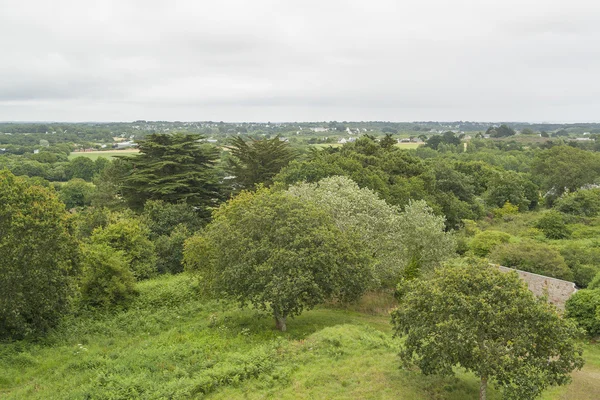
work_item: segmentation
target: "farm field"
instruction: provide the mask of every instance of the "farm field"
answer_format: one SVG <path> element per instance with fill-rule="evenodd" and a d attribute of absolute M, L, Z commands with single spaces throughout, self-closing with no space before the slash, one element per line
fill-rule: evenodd
<path fill-rule="evenodd" d="M 81 156 L 91 158 L 89 159 L 95 160 L 100 157 L 104 157 L 110 159 L 116 156 L 122 155 L 124 156 L 134 154 L 140 151 L 137 149 L 126 149 L 124 150 L 116 150 L 100 151 L 78 152 L 74 152 L 70 153 L 69 158 L 70 159 Z"/>
<path fill-rule="evenodd" d="M 395 146 L 402 149 L 415 149 L 421 145 L 423 144 L 421 143 L 397 143 Z M 337 143 L 324 143 L 322 144 L 312 144 L 309 146 L 320 148 L 334 147 L 335 148 L 341 147 L 344 145 Z"/>
<path fill-rule="evenodd" d="M 456 378 L 427 377 L 414 370 L 401 370 L 398 356 L 398 340 L 392 338 L 388 315 L 380 309 L 389 305 L 389 298 L 371 295 L 349 310 L 331 306 L 317 308 L 289 321 L 287 333 L 278 332 L 269 316 L 250 309 L 241 310 L 227 303 L 202 300 L 192 279 L 185 274 L 144 281 L 138 284 L 140 295 L 127 311 L 108 313 L 98 312 L 71 317 L 39 343 L 17 342 L 0 346 L 0 397 L 4 399 L 156 399 L 160 398 L 263 399 L 267 398 L 290 399 L 472 399 L 478 396 L 478 379 L 458 370 Z M 586 364 L 582 371 L 575 371 L 571 386 L 546 391 L 542 399 L 596 399 L 600 397 L 600 351 L 597 346 L 587 345 L 585 351 Z M 500 399 L 499 393 L 491 386 L 488 399 Z"/>

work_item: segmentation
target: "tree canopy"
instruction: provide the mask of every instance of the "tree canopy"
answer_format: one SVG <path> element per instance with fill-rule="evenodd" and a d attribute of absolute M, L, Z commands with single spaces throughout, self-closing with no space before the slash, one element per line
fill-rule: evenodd
<path fill-rule="evenodd" d="M 188 239 L 185 246 L 184 261 L 188 270 L 196 271 L 206 290 L 219 298 L 231 298 L 242 305 L 251 304 L 259 309 L 272 311 L 278 329 L 286 330 L 286 317 L 298 315 L 304 310 L 331 299 L 346 301 L 357 299 L 367 287 L 370 280 L 370 258 L 355 236 L 338 228 L 327 213 L 311 203 L 283 192 L 275 192 L 262 188 L 255 193 L 243 192 L 219 208 L 202 234 Z"/>
<path fill-rule="evenodd" d="M 227 165 L 228 171 L 232 174 L 236 189 L 245 189 L 249 190 L 254 189 L 255 184 L 263 184 L 269 186 L 273 183 L 273 179 L 276 174 L 291 161 L 295 158 L 296 154 L 294 150 L 290 148 L 289 144 L 281 139 L 277 136 L 271 139 L 264 138 L 259 140 L 250 138 L 248 141 L 239 136 L 230 139 L 228 148 L 231 153 L 229 158 L 227 158 Z"/>
<path fill-rule="evenodd" d="M 197 209 L 208 217 L 210 208 L 216 205 L 221 195 L 219 180 L 214 169 L 214 165 L 218 157 L 218 151 L 214 146 L 200 143 L 201 135 L 176 133 L 174 134 L 151 134 L 144 140 L 139 142 L 139 154 L 132 156 L 122 157 L 133 165 L 133 170 L 122 179 L 121 192 L 132 208 L 141 209 L 147 200 L 161 200 L 171 203 L 183 202 L 199 208 Z"/>
<path fill-rule="evenodd" d="M 77 243 L 68 231 L 67 216 L 64 205 L 51 190 L 32 184 L 4 170 L 0 173 L 0 338 L 25 336 L 43 333 L 56 324 L 61 316 L 68 311 L 70 299 L 74 291 L 73 278 L 77 271 Z"/>
<path fill-rule="evenodd" d="M 515 272 L 503 273 L 491 266 L 466 263 L 457 263 L 437 270 L 430 280 L 417 279 L 406 283 L 400 290 L 402 294 L 399 307 L 391 314 L 397 336 L 406 336 L 400 355 L 405 364 L 416 364 L 424 374 L 453 374 L 453 367 L 460 366 L 473 373 L 481 379 L 480 399 L 486 399 L 487 381 L 492 381 L 504 389 L 504 399 L 526 400 L 536 398 L 548 385 L 564 385 L 570 381 L 569 373 L 583 366 L 582 351 L 576 344 L 576 337 L 579 332 L 572 321 L 562 319 L 554 307 L 543 298 L 536 298 Z"/>

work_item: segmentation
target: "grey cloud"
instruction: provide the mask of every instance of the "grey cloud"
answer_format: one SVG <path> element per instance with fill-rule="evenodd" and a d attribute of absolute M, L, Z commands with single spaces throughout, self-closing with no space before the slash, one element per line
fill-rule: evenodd
<path fill-rule="evenodd" d="M 0 0 L 0 120 L 132 120 L 136 119 L 219 120 L 421 120 L 598 120 L 600 84 L 595 75 L 600 66 L 600 5 L 591 0 L 505 1 L 475 0 L 402 2 L 391 0 L 342 0 L 291 2 L 261 0 L 249 1 L 68 1 Z"/>

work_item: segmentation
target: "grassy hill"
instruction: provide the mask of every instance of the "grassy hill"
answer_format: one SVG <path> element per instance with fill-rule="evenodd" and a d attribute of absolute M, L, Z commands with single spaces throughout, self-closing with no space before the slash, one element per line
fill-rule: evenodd
<path fill-rule="evenodd" d="M 398 341 L 392 338 L 387 313 L 373 311 L 385 307 L 387 299 L 376 296 L 368 297 L 352 309 L 343 309 L 334 306 L 318 308 L 290 321 L 285 334 L 275 330 L 271 318 L 254 310 L 241 310 L 227 303 L 204 300 L 189 277 L 184 275 L 166 276 L 139 284 L 140 296 L 128 310 L 110 313 L 84 313 L 70 318 L 41 342 L 18 342 L 0 345 L 0 397 L 4 399 L 152 399 L 206 398 L 215 399 L 249 398 L 306 399 L 475 399 L 478 394 L 478 380 L 473 376 L 457 370 L 457 378 L 425 377 L 415 370 L 402 370 L 397 356 Z M 544 399 L 600 399 L 600 351 L 597 346 L 587 345 L 585 355 L 587 362 L 583 370 L 575 373 L 570 387 L 553 389 L 545 393 Z M 499 393 L 492 388 L 489 399 L 500 399 Z"/>

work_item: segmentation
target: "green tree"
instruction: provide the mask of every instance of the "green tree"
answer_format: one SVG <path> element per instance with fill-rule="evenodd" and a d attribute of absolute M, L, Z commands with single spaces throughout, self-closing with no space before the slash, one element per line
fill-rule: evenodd
<path fill-rule="evenodd" d="M 191 205 L 184 203 L 171 204 L 160 200 L 148 200 L 144 206 L 143 212 L 141 216 L 142 220 L 150 230 L 150 237 L 153 241 L 157 237 L 170 235 L 175 228 L 180 225 L 184 225 L 189 232 L 192 233 L 198 230 L 203 226 L 202 221 Z"/>
<path fill-rule="evenodd" d="M 249 190 L 254 189 L 255 184 L 263 184 L 268 187 L 273 183 L 273 179 L 277 173 L 294 159 L 296 155 L 287 142 L 280 140 L 279 136 L 269 139 L 251 139 L 247 141 L 238 136 L 230 139 L 228 148 L 232 154 L 227 160 L 227 167 L 230 174 L 234 176 L 234 182 L 237 189 L 245 189 Z"/>
<path fill-rule="evenodd" d="M 538 194 L 536 185 L 528 179 L 522 174 L 512 171 L 504 171 L 490 178 L 487 183 L 487 190 L 483 196 L 488 206 L 502 207 L 507 201 L 518 207 L 520 211 L 524 211 L 534 208 L 538 202 Z"/>
<path fill-rule="evenodd" d="M 82 179 L 86 181 L 91 181 L 93 177 L 97 170 L 93 161 L 89 157 L 80 156 L 73 158 L 69 163 L 66 172 L 69 179 L 77 178 Z"/>
<path fill-rule="evenodd" d="M 488 255 L 492 249 L 501 244 L 509 242 L 511 237 L 509 234 L 503 232 L 497 231 L 489 230 L 476 234 L 470 242 L 470 248 L 475 255 L 480 257 L 484 257 Z"/>
<path fill-rule="evenodd" d="M 400 355 L 407 365 L 416 364 L 424 374 L 452 375 L 454 366 L 460 366 L 480 377 L 480 399 L 486 399 L 488 381 L 494 381 L 504 389 L 504 399 L 524 400 L 536 398 L 548 385 L 564 385 L 571 381 L 569 373 L 583 366 L 582 350 L 576 346 L 577 329 L 573 323 L 560 317 L 555 308 L 544 299 L 535 297 L 516 273 L 503 273 L 490 266 L 465 263 L 459 263 L 435 270 L 434 276 L 428 280 L 417 279 L 407 282 L 401 290 L 402 296 L 399 307 L 391 314 L 396 336 L 406 336 Z"/>
<path fill-rule="evenodd" d="M 330 299 L 345 301 L 355 300 L 363 293 L 371 279 L 370 268 L 370 258 L 355 237 L 339 229 L 328 214 L 314 205 L 284 192 L 274 192 L 263 188 L 254 193 L 244 191 L 214 212 L 213 220 L 200 235 L 189 238 L 185 245 L 184 258 L 186 269 L 199 273 L 200 281 L 208 292 L 219 298 L 230 298 L 244 305 L 250 303 L 259 309 L 272 311 L 278 330 L 286 330 L 286 317 L 296 315 Z"/>
<path fill-rule="evenodd" d="M 159 273 L 170 273 L 175 274 L 183 271 L 183 252 L 185 240 L 191 236 L 190 232 L 184 224 L 179 224 L 167 235 L 163 235 L 158 237 L 154 240 L 154 244 L 157 258 L 156 266 Z"/>
<path fill-rule="evenodd" d="M 411 262 L 420 265 L 419 272 L 423 269 L 431 269 L 454 254 L 454 241 L 451 235 L 444 231 L 444 218 L 434 214 L 424 201 L 409 202 L 403 211 L 379 198 L 377 194 L 368 188 L 361 188 L 349 178 L 340 176 L 322 179 L 317 183 L 305 183 L 291 186 L 287 192 L 306 201 L 317 204 L 331 215 L 338 228 L 344 231 L 355 231 L 362 242 L 362 246 L 374 257 L 373 274 L 376 285 L 395 287 L 403 271 Z"/>
<path fill-rule="evenodd" d="M 494 128 L 490 127 L 486 132 L 487 135 L 488 133 L 491 137 L 498 138 L 512 136 L 516 134 L 515 130 L 511 128 L 504 124 L 503 124 L 498 127 Z"/>
<path fill-rule="evenodd" d="M 555 146 L 550 149 L 537 154 L 532 164 L 532 172 L 542 184 L 542 188 L 550 192 L 550 203 L 556 198 L 561 196 L 566 191 L 575 191 L 587 184 L 592 184 L 600 174 L 600 157 L 598 154 L 568 146 Z"/>
<path fill-rule="evenodd" d="M 135 289 L 135 279 L 132 273 L 129 269 L 127 260 L 123 252 L 114 250 L 113 248 L 105 244 L 91 244 L 83 246 L 82 257 L 82 267 L 83 275 L 80 288 L 82 304 L 92 307 L 107 308 L 115 306 L 126 306 L 133 298 L 137 293 Z"/>
<path fill-rule="evenodd" d="M 565 306 L 566 316 L 576 321 L 578 325 L 586 331 L 589 336 L 596 337 L 600 335 L 600 289 L 585 289 L 576 292 L 568 299 Z"/>
<path fill-rule="evenodd" d="M 82 207 L 91 204 L 91 197 L 95 191 L 95 187 L 93 184 L 89 183 L 82 179 L 78 178 L 75 178 L 59 186 L 59 198 L 64 202 L 67 209 L 71 209 L 77 207 Z"/>
<path fill-rule="evenodd" d="M 147 200 L 162 200 L 169 203 L 175 203 L 184 202 L 198 208 L 200 213 L 205 216 L 209 215 L 210 208 L 216 206 L 221 196 L 218 178 L 215 172 L 214 165 L 218 157 L 218 151 L 214 146 L 198 143 L 202 136 L 193 134 L 177 134 L 151 134 L 144 140 L 139 142 L 139 154 L 123 158 L 134 166 L 132 170 L 122 181 L 120 190 L 123 196 L 132 208 L 141 210 Z"/>
<path fill-rule="evenodd" d="M 0 338 L 16 338 L 43 333 L 56 324 L 62 315 L 68 311 L 70 299 L 73 293 L 73 278 L 77 273 L 77 245 L 75 239 L 67 231 L 67 216 L 64 206 L 53 191 L 29 183 L 5 170 L 0 173 Z"/>
<path fill-rule="evenodd" d="M 566 224 L 567 222 L 565 216 L 560 212 L 553 210 L 544 213 L 535 223 L 535 227 L 541 230 L 547 238 L 556 240 L 563 239 L 567 238 L 571 236 L 571 232 Z"/>
<path fill-rule="evenodd" d="M 574 192 L 566 193 L 557 200 L 554 206 L 558 211 L 569 214 L 590 217 L 596 217 L 600 212 L 600 189 L 581 189 Z"/>
<path fill-rule="evenodd" d="M 388 133 L 380 140 L 380 145 L 382 148 L 387 149 L 393 148 L 393 147 L 397 142 L 392 136 L 392 134 Z"/>
<path fill-rule="evenodd" d="M 154 245 L 148 238 L 149 230 L 139 219 L 122 217 L 116 221 L 111 223 L 104 227 L 100 226 L 93 231 L 91 238 L 92 243 L 100 245 L 106 245 L 118 251 L 122 251 L 125 258 L 132 273 L 138 280 L 152 277 L 156 272 L 156 257 L 154 251 Z"/>

